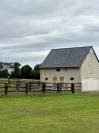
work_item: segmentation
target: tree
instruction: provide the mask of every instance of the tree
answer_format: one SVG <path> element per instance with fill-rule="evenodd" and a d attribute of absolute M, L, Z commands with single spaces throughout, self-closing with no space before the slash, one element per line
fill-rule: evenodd
<path fill-rule="evenodd" d="M 11 76 L 14 78 L 19 78 L 21 75 L 21 68 L 20 70 L 21 64 L 17 62 L 14 62 L 13 65 L 13 71 L 11 72 Z"/>
<path fill-rule="evenodd" d="M 38 64 L 34 66 L 34 71 L 38 71 L 39 73 L 40 69 L 40 65 L 42 64 Z"/>
<path fill-rule="evenodd" d="M 36 64 L 38 65 L 34 66 L 34 69 L 32 74 L 32 78 L 35 79 L 40 79 L 40 64 Z"/>
<path fill-rule="evenodd" d="M 3 69 L 3 62 L 0 62 L 0 71 L 4 70 Z"/>
<path fill-rule="evenodd" d="M 5 62 L 0 62 L 0 77 L 6 77 L 7 79 L 8 75 L 9 77 L 10 71 L 12 68 L 12 64 L 14 63 L 10 62 L 11 63 Z"/>
<path fill-rule="evenodd" d="M 11 62 L 0 62 L 0 71 L 4 70 L 8 70 L 8 71 L 13 68 L 13 63 Z"/>
<path fill-rule="evenodd" d="M 38 71 L 33 71 L 32 74 L 32 78 L 34 79 L 38 79 L 39 81 L 40 77 L 40 72 Z"/>
<path fill-rule="evenodd" d="M 0 71 L 0 77 L 7 78 L 9 74 L 7 69 Z"/>
<path fill-rule="evenodd" d="M 22 78 L 31 78 L 32 76 L 32 68 L 28 65 L 26 65 L 21 68 L 21 72 Z"/>

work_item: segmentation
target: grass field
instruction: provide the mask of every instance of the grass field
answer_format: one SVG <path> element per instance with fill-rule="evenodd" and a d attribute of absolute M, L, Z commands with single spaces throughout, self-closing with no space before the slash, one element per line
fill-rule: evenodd
<path fill-rule="evenodd" d="M 73 95 L 69 93 L 65 94 L 58 94 L 52 93 L 54 94 L 43 94 L 39 96 L 26 96 L 6 97 L 0 97 L 0 133 L 99 133 L 99 93 L 78 93 Z"/>

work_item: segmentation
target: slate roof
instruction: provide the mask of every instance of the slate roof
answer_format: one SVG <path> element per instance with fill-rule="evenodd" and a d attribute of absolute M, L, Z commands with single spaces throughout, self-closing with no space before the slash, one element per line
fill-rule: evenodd
<path fill-rule="evenodd" d="M 41 68 L 77 68 L 81 67 L 82 64 L 84 60 L 89 52 L 91 48 L 93 48 L 92 46 L 89 46 L 85 47 L 80 47 L 68 48 L 56 49 L 52 49 L 51 51 L 48 55 L 44 61 L 41 66 Z"/>

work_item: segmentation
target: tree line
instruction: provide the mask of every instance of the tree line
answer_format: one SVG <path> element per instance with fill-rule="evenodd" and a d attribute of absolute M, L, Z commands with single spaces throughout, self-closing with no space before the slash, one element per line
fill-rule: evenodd
<path fill-rule="evenodd" d="M 5 78 L 9 77 L 10 76 L 12 78 L 18 78 L 33 79 L 40 79 L 40 64 L 35 65 L 34 68 L 34 69 L 29 65 L 20 66 L 22 65 L 18 62 L 13 62 L 15 63 L 11 62 L 0 62 L 0 77 Z"/>

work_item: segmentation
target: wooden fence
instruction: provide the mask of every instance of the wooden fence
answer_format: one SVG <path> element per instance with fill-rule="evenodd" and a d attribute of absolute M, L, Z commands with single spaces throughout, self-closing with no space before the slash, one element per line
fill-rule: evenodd
<path fill-rule="evenodd" d="M 0 95 L 10 95 L 23 94 L 21 93 L 25 94 L 28 94 L 34 92 L 41 92 L 40 82 L 38 81 L 34 82 L 36 81 L 31 82 L 33 81 L 29 82 L 23 81 L 18 80 L 14 81 L 13 82 L 11 81 L 5 81 L 7 82 L 0 81 Z"/>
<path fill-rule="evenodd" d="M 76 84 L 72 83 L 42 83 L 39 81 L 27 81 L 29 82 L 17 80 L 13 81 L 7 80 L 9 81 L 5 81 L 5 82 L 0 80 L 0 95 L 14 95 L 23 93 L 24 94 L 32 94 L 36 92 L 37 93 L 41 92 L 44 93 L 47 91 L 55 91 L 59 93 L 62 91 L 71 91 L 73 93 L 77 91 L 80 91 L 81 89 L 81 83 L 74 83 Z"/>
<path fill-rule="evenodd" d="M 71 91 L 73 93 L 79 91 L 81 91 L 81 83 L 42 83 L 42 89 L 44 92 L 49 90 L 50 91 L 55 91 L 59 92 L 64 91 Z"/>

